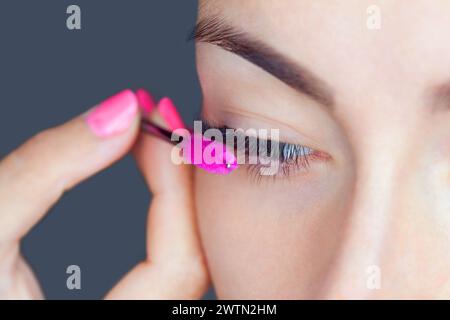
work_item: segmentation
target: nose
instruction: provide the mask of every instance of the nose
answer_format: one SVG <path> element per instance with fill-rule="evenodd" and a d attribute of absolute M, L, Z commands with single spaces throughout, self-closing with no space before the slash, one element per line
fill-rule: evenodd
<path fill-rule="evenodd" d="M 372 141 L 367 141 L 366 148 L 359 158 L 355 160 L 354 190 L 351 202 L 345 216 L 342 232 L 342 239 L 334 260 L 330 266 L 325 283 L 322 297 L 329 299 L 371 299 L 379 297 L 381 293 L 383 282 L 384 253 L 387 245 L 387 238 L 391 228 L 391 220 L 398 206 L 397 201 L 401 186 L 397 177 L 401 163 L 401 155 L 397 149 L 395 141 L 391 138 L 381 139 L 377 138 Z"/>

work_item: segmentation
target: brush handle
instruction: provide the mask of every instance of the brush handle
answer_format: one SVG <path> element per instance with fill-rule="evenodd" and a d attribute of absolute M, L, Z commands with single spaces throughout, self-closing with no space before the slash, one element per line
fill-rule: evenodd
<path fill-rule="evenodd" d="M 154 123 L 146 119 L 142 119 L 141 122 L 141 130 L 164 140 L 174 145 L 178 144 L 183 138 L 183 137 L 174 134 L 170 131 L 160 127 Z"/>
<path fill-rule="evenodd" d="M 208 172 L 216 174 L 228 174 L 238 168 L 237 160 L 233 153 L 228 151 L 225 145 L 206 139 L 202 136 L 200 136 L 199 147 L 203 156 L 203 152 L 206 147 L 213 145 L 213 150 L 219 150 L 214 152 L 221 152 L 222 162 L 216 163 L 207 163 L 202 160 L 197 164 L 194 152 L 188 152 L 186 156 L 187 162 L 185 163 L 192 164 Z M 146 119 L 141 119 L 141 129 L 142 131 L 157 137 L 174 145 L 178 144 L 186 137 L 174 134 L 170 131 L 160 127 L 154 123 Z M 190 142 L 191 151 L 194 150 L 195 146 L 194 139 L 187 137 L 189 143 Z"/>

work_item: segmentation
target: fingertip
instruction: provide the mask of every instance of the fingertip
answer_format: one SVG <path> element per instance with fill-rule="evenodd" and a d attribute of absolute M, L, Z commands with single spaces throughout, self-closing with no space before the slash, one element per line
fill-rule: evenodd
<path fill-rule="evenodd" d="M 86 121 L 92 133 L 101 138 L 106 138 L 120 134 L 128 130 L 132 125 L 138 113 L 138 99 L 132 90 L 126 89 L 105 100 L 93 108 L 88 114 L 86 118 Z"/>
<path fill-rule="evenodd" d="M 156 104 L 154 99 L 152 95 L 146 89 L 140 88 L 136 90 L 136 95 L 140 108 L 142 112 L 145 116 L 150 114 L 154 109 Z"/>
<path fill-rule="evenodd" d="M 170 190 L 176 190 L 180 188 L 183 188 L 190 179 L 190 174 L 192 170 L 191 166 L 183 164 L 177 164 L 173 162 L 171 156 L 174 146 L 155 137 L 143 134 L 139 138 L 133 150 L 133 153 L 138 166 L 142 173 L 152 193 L 157 193 L 170 192 Z"/>
<path fill-rule="evenodd" d="M 158 110 L 161 115 L 167 123 L 172 130 L 178 129 L 181 128 L 185 128 L 185 125 L 179 113 L 178 112 L 176 107 L 171 99 L 167 97 L 164 97 L 159 101 L 158 106 Z"/>

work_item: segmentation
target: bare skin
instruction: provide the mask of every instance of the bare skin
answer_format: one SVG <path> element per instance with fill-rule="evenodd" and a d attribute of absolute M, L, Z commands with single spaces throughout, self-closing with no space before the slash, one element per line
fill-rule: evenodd
<path fill-rule="evenodd" d="M 366 27 L 367 9 L 374 1 L 260 1 L 202 0 L 199 21 L 215 18 L 271 48 L 322 81 L 333 100 L 333 106 L 325 106 L 309 95 L 298 91 L 248 60 L 207 41 L 197 42 L 197 64 L 204 97 L 203 113 L 206 120 L 221 125 L 240 128 L 279 128 L 281 140 L 317 149 L 330 155 L 331 161 L 314 161 L 308 170 L 297 169 L 287 177 L 253 179 L 243 167 L 228 177 L 213 176 L 197 171 L 196 176 L 196 197 L 201 234 L 213 282 L 219 298 L 450 298 L 450 241 L 450 86 L 450 43 L 446 40 L 450 26 L 450 3 L 436 0 L 431 7 L 428 1 L 377 1 L 381 14 L 381 30 L 370 30 Z"/>

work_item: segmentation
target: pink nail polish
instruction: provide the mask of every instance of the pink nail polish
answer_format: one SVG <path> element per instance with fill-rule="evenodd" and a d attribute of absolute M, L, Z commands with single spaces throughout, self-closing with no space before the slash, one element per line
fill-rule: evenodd
<path fill-rule="evenodd" d="M 185 125 L 176 108 L 171 99 L 167 97 L 164 97 L 159 101 L 158 106 L 158 110 L 161 115 L 167 123 L 169 127 L 173 130 L 181 128 L 185 128 Z"/>
<path fill-rule="evenodd" d="M 155 102 L 152 96 L 147 90 L 141 88 L 136 91 L 136 95 L 139 103 L 139 105 L 143 113 L 143 114 L 147 115 L 151 113 L 155 106 Z"/>
<path fill-rule="evenodd" d="M 87 122 L 92 132 L 99 137 L 108 137 L 126 131 L 130 126 L 138 111 L 138 102 L 135 94 L 131 90 L 127 89 L 113 96 L 102 102 L 89 113 L 87 117 Z"/>

